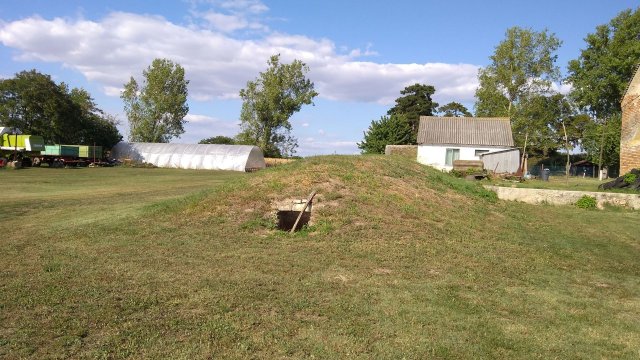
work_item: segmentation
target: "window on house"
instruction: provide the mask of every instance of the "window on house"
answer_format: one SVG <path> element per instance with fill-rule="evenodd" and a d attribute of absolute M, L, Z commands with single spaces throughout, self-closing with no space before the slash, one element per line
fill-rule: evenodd
<path fill-rule="evenodd" d="M 475 156 L 477 157 L 481 155 L 482 154 L 487 153 L 490 151 L 488 150 L 475 150 Z"/>
<path fill-rule="evenodd" d="M 460 156 L 460 149 L 457 149 L 447 148 L 446 151 L 445 165 L 450 166 L 452 166 L 454 160 L 458 160 Z"/>

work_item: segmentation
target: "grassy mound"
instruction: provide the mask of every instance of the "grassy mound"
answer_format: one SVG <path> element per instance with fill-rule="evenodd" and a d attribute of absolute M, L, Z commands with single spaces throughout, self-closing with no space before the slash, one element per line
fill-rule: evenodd
<path fill-rule="evenodd" d="M 372 234 L 377 230 L 384 228 L 387 235 L 407 236 L 410 232 L 424 233 L 425 226 L 411 226 L 425 219 L 424 214 L 434 214 L 431 220 L 439 229 L 454 219 L 462 220 L 471 207 L 485 214 L 484 205 L 497 202 L 495 194 L 475 184 L 456 179 L 410 160 L 401 158 L 332 156 L 311 158 L 260 173 L 249 181 L 224 188 L 221 192 L 199 203 L 187 218 L 191 220 L 200 216 L 215 216 L 229 219 L 234 226 L 253 231 L 272 230 L 275 223 L 272 205 L 283 199 L 304 198 L 313 190 L 317 191 L 311 228 L 306 232 L 312 235 L 319 235 L 334 229 L 349 236 L 354 232 L 366 231 Z"/>
<path fill-rule="evenodd" d="M 116 223 L 103 217 L 68 229 L 25 227 L 26 236 L 4 240 L 1 304 L 0 356 L 25 357 L 280 358 L 635 358 L 640 350 L 640 264 L 639 219 L 636 213 L 618 210 L 593 212 L 571 207 L 535 206 L 497 201 L 494 194 L 473 183 L 454 178 L 401 157 L 357 157 L 335 156 L 310 158 L 233 179 L 225 185 L 170 200 L 149 202 L 143 209 Z M 309 228 L 293 235 L 275 229 L 273 203 L 286 198 L 304 198 L 313 190 L 318 191 Z"/>

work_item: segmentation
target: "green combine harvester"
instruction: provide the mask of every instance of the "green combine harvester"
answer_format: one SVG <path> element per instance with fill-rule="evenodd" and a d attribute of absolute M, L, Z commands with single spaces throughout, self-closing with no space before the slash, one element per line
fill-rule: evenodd
<path fill-rule="evenodd" d="M 30 159 L 33 156 L 38 156 L 45 149 L 44 140 L 41 136 L 29 135 L 21 134 L 20 129 L 5 127 L 0 127 L 0 134 L 1 138 L 0 149 L 0 166 L 4 166 L 9 159 L 16 161 L 22 161 L 24 164 L 26 159 Z M 31 162 L 27 160 L 25 162 Z"/>
<path fill-rule="evenodd" d="M 103 156 L 102 146 L 69 145 L 45 145 L 44 140 L 41 136 L 21 134 L 20 130 L 15 128 L 0 127 L 0 135 L 2 141 L 0 145 L 0 167 L 5 166 L 9 160 L 16 161 L 22 166 L 40 166 L 43 162 L 52 167 L 77 166 L 84 166 L 93 163 L 101 163 Z"/>

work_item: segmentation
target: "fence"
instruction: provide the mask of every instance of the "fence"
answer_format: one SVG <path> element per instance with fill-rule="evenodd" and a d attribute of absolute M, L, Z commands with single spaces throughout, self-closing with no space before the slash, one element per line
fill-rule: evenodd
<path fill-rule="evenodd" d="M 534 165 L 530 165 L 528 170 L 531 175 L 536 176 L 540 176 L 541 172 L 541 169 L 550 169 L 550 176 L 565 176 L 566 172 L 566 168 L 564 164 L 560 165 L 554 164 L 538 164 Z M 570 172 L 570 176 L 588 177 L 592 177 L 597 178 L 599 174 L 598 173 L 598 165 L 588 166 L 577 166 L 571 166 Z M 618 176 L 618 172 L 614 169 L 610 169 L 608 173 L 608 178 L 614 178 Z"/>

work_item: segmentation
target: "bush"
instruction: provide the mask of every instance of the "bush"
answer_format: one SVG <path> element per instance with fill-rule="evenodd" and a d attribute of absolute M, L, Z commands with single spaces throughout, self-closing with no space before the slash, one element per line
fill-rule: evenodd
<path fill-rule="evenodd" d="M 462 178 L 466 176 L 464 172 L 465 171 L 456 170 L 452 170 L 448 173 L 451 175 L 458 178 Z"/>
<path fill-rule="evenodd" d="M 578 207 L 584 209 L 593 209 L 597 207 L 597 202 L 595 197 L 587 195 L 584 195 L 574 204 Z"/>
<path fill-rule="evenodd" d="M 488 177 L 488 172 L 485 170 L 478 168 L 467 168 L 469 169 L 461 170 L 453 169 L 448 173 L 451 175 L 455 177 L 461 178 L 465 178 L 468 175 L 482 174 Z"/>
<path fill-rule="evenodd" d="M 633 173 L 628 173 L 624 175 L 624 179 L 623 177 L 625 183 L 630 184 L 630 185 L 635 183 L 637 179 L 637 175 Z"/>

